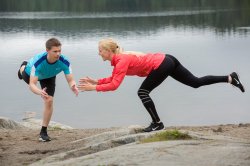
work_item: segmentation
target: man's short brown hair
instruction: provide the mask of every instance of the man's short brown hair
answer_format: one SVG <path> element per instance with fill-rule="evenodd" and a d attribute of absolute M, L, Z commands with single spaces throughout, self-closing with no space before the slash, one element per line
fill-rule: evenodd
<path fill-rule="evenodd" d="M 47 40 L 46 43 L 46 47 L 49 51 L 53 46 L 57 47 L 61 46 L 61 44 L 59 40 L 55 38 L 51 38 Z"/>

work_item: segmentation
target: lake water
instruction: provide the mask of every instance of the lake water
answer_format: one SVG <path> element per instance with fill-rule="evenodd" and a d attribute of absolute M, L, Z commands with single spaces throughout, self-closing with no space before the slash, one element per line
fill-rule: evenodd
<path fill-rule="evenodd" d="M 0 115 L 21 121 L 26 111 L 36 112 L 38 118 L 42 118 L 43 100 L 38 96 L 33 94 L 25 83 L 17 79 L 17 71 L 21 62 L 45 50 L 44 44 L 49 37 L 57 37 L 62 43 L 62 53 L 70 58 L 75 78 L 77 82 L 81 77 L 90 76 L 94 78 L 100 78 L 109 76 L 113 70 L 109 62 L 103 62 L 98 53 L 98 41 L 103 38 L 110 37 L 116 39 L 125 50 L 133 50 L 145 52 L 161 52 L 172 54 L 178 58 L 182 64 L 197 76 L 212 75 L 226 75 L 236 70 L 239 74 L 246 90 L 244 94 L 229 84 L 219 84 L 193 89 L 177 82 L 170 77 L 152 92 L 151 96 L 155 102 L 159 115 L 166 126 L 179 125 L 203 125 L 237 123 L 250 123 L 250 85 L 249 65 L 250 59 L 250 2 L 246 0 L 181 0 L 177 1 L 171 0 L 105 0 L 101 1 L 95 0 L 57 0 L 51 1 L 25 0 L 21 4 L 16 0 L 0 0 L 0 80 L 1 84 Z M 137 91 L 144 78 L 136 77 L 126 77 L 119 89 L 114 92 L 99 93 L 95 92 L 83 92 L 76 98 L 70 90 L 62 73 L 57 76 L 57 81 L 52 121 L 58 121 L 77 128 L 86 128 L 127 126 L 133 124 L 146 125 L 150 124 L 150 117 L 137 96 Z"/>

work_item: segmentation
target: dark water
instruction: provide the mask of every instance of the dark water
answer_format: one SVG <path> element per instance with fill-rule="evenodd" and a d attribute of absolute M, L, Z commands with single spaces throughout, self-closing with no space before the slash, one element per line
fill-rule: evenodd
<path fill-rule="evenodd" d="M 63 45 L 63 53 L 70 58 L 76 80 L 85 76 L 91 76 L 95 78 L 105 77 L 111 74 L 112 68 L 108 62 L 103 62 L 98 55 L 97 44 L 100 39 L 110 37 L 116 39 L 125 50 L 133 50 L 147 52 L 163 52 L 175 55 L 181 62 L 185 66 L 197 76 L 201 76 L 209 74 L 218 75 L 226 75 L 235 70 L 239 73 L 246 89 L 246 93 L 242 94 L 239 90 L 228 84 L 220 84 L 194 89 L 183 85 L 170 78 L 153 91 L 151 95 L 155 103 L 162 121 L 168 126 L 173 125 L 199 125 L 229 123 L 239 123 L 250 122 L 249 86 L 250 82 L 249 72 L 250 52 L 250 0 L 158 0 L 84 0 L 25 0 L 21 3 L 17 0 L 0 0 L 0 79 L 1 85 L 0 116 L 6 116 L 19 121 L 22 119 L 25 111 L 33 111 L 37 113 L 37 117 L 41 119 L 43 103 L 39 96 L 32 94 L 25 83 L 17 79 L 17 71 L 21 62 L 45 50 L 44 43 L 49 37 L 56 37 L 60 39 Z M 83 92 L 77 98 L 71 93 L 62 73 L 57 78 L 57 83 L 54 106 L 54 113 L 52 119 L 72 126 L 82 128 L 120 126 L 135 124 L 146 125 L 151 121 L 137 96 L 137 91 L 144 78 L 134 77 L 127 77 L 117 91 L 105 93 Z"/>

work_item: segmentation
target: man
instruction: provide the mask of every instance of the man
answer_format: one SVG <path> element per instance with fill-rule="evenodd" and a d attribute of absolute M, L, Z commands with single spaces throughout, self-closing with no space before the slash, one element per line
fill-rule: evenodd
<path fill-rule="evenodd" d="M 70 88 L 77 97 L 78 93 L 78 90 L 75 82 L 73 76 L 71 68 L 70 63 L 67 58 L 63 55 L 61 55 L 61 44 L 59 40 L 55 38 L 52 38 L 46 41 L 46 52 L 41 53 L 36 55 L 27 62 L 25 60 L 18 71 L 18 76 L 20 80 L 23 79 L 29 86 L 31 91 L 36 94 L 41 96 L 44 101 L 44 109 L 42 125 L 39 140 L 44 142 L 52 140 L 47 133 L 47 127 L 50 121 L 52 115 L 53 109 L 53 98 L 55 90 L 56 75 L 63 71 Z M 40 82 L 41 90 L 37 85 L 38 80 Z"/>

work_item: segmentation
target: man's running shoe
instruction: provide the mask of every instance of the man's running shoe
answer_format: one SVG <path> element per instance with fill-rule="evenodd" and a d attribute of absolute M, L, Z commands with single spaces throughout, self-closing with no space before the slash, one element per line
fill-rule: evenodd
<path fill-rule="evenodd" d="M 164 126 L 162 122 L 158 122 L 158 123 L 153 122 L 150 124 L 151 125 L 146 128 L 142 130 L 145 132 L 149 132 L 153 131 L 160 130 L 164 129 Z"/>
<path fill-rule="evenodd" d="M 48 135 L 47 133 L 41 132 L 40 134 L 39 141 L 46 142 L 51 141 L 51 139 Z"/>
<path fill-rule="evenodd" d="M 231 84 L 236 87 L 237 87 L 243 92 L 245 92 L 244 86 L 242 85 L 239 79 L 239 77 L 237 73 L 235 72 L 231 73 L 230 75 L 232 79 L 232 80 Z"/>
<path fill-rule="evenodd" d="M 23 62 L 20 67 L 18 71 L 18 77 L 21 81 L 22 77 L 22 76 L 20 72 L 21 67 L 24 65 L 26 66 L 28 62 L 27 61 L 23 61 Z"/>

